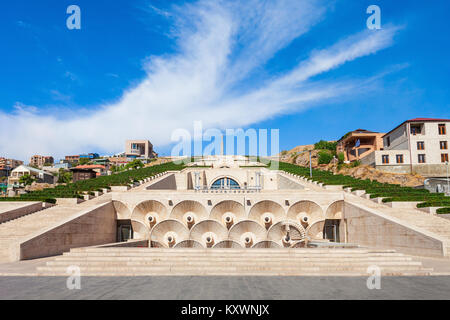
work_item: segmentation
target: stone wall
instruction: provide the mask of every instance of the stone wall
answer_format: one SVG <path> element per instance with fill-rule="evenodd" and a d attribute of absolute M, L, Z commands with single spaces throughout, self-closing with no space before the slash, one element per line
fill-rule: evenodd
<path fill-rule="evenodd" d="M 402 224 L 394 218 L 387 216 L 365 207 L 350 203 L 346 201 L 344 205 L 344 223 L 341 223 L 341 232 L 345 230 L 345 237 L 348 242 L 373 247 L 394 249 L 406 253 L 427 256 L 443 256 L 445 253 L 443 240 L 440 240 L 436 237 L 424 231 L 417 230 L 414 226 L 409 226 L 403 222 Z"/>
<path fill-rule="evenodd" d="M 177 189 L 177 185 L 175 175 L 176 174 L 172 174 L 151 185 L 146 189 L 150 190 L 175 190 Z"/>
<path fill-rule="evenodd" d="M 11 220 L 16 219 L 29 214 L 42 210 L 43 206 L 43 202 L 27 202 L 19 203 L 21 202 L 14 203 L 10 203 L 6 203 L 0 204 L 0 224 Z"/>
<path fill-rule="evenodd" d="M 75 216 L 47 230 L 41 231 L 35 235 L 31 236 L 18 245 L 15 254 L 18 260 L 25 260 L 45 257 L 57 255 L 67 252 L 72 248 L 91 246 L 116 242 L 116 216 L 112 201 L 81 212 Z"/>

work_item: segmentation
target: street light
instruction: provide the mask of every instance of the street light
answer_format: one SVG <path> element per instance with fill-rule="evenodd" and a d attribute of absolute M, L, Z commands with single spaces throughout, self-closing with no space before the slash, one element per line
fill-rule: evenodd
<path fill-rule="evenodd" d="M 449 172 L 449 161 L 446 161 L 447 171 L 447 193 L 450 194 L 450 187 Z"/>

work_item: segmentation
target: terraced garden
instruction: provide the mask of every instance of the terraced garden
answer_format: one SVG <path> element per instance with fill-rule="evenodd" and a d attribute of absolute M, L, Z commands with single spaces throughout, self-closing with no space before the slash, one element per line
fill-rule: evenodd
<path fill-rule="evenodd" d="M 336 175 L 329 171 L 313 169 L 312 180 L 327 185 L 341 185 L 345 188 L 351 188 L 352 191 L 363 190 L 373 198 L 383 198 L 383 203 L 392 202 L 408 201 L 415 202 L 420 202 L 417 206 L 418 208 L 433 207 L 443 207 L 436 212 L 440 214 L 450 213 L 450 198 L 441 193 L 431 193 L 425 189 L 417 189 L 409 187 L 403 187 L 396 185 L 367 180 L 363 180 L 344 175 L 336 174 Z M 279 162 L 279 169 L 289 173 L 305 177 L 310 178 L 310 168 L 302 167 L 289 163 Z"/>
<path fill-rule="evenodd" d="M 51 203 L 56 203 L 56 198 L 82 198 L 85 193 L 93 195 L 93 191 L 101 191 L 104 189 L 109 189 L 113 186 L 123 186 L 130 185 L 141 180 L 148 178 L 167 171 L 175 171 L 182 170 L 185 166 L 172 163 L 166 163 L 160 165 L 122 172 L 108 176 L 101 176 L 97 178 L 59 186 L 38 191 L 31 192 L 14 198 L 0 198 L 0 201 L 41 201 Z"/>

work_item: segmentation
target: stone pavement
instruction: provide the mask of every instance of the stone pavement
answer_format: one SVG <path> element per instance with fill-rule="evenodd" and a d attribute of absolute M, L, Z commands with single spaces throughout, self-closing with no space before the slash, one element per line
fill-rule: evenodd
<path fill-rule="evenodd" d="M 416 300 L 439 299 L 449 300 L 450 296 L 450 277 L 382 277 L 380 290 L 369 290 L 366 284 L 367 278 L 361 277 L 119 277 L 111 278 L 87 277 L 81 278 L 81 290 L 69 290 L 66 286 L 67 278 L 59 277 L 48 278 L 38 277 L 0 277 L 0 299 L 51 300 L 55 299 L 90 300 L 115 300 L 119 299 L 158 300 L 166 299 L 181 300 L 260 300 L 343 299 L 377 299 L 393 300 L 412 299 Z"/>

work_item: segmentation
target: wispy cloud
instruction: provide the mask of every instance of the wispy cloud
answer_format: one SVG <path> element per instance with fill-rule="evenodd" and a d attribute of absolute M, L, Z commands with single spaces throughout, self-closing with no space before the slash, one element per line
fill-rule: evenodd
<path fill-rule="evenodd" d="M 311 53 L 307 59 L 277 78 L 265 79 L 250 87 L 247 82 L 280 51 L 323 19 L 327 9 L 321 1 L 265 1 L 247 0 L 233 3 L 203 0 L 180 7 L 174 7 L 170 14 L 175 23 L 174 31 L 178 47 L 177 53 L 169 56 L 153 56 L 148 58 L 145 67 L 147 76 L 141 83 L 125 92 L 118 102 L 100 106 L 89 114 L 68 118 L 63 115 L 40 115 L 34 110 L 20 108 L 10 114 L 0 113 L 0 120 L 4 134 L 0 143 L 0 153 L 26 159 L 32 152 L 59 155 L 96 150 L 113 153 L 121 150 L 124 140 L 131 138 L 148 138 L 157 146 L 169 145 L 172 131 L 178 128 L 190 128 L 195 120 L 202 120 L 205 127 L 228 128 L 246 126 L 286 113 L 300 111 L 330 99 L 346 95 L 366 85 L 370 79 L 356 81 L 333 79 L 317 81 L 314 77 L 361 57 L 373 54 L 393 44 L 393 38 L 399 28 L 389 27 L 373 32 L 366 31 L 349 36 L 335 44 Z"/>

